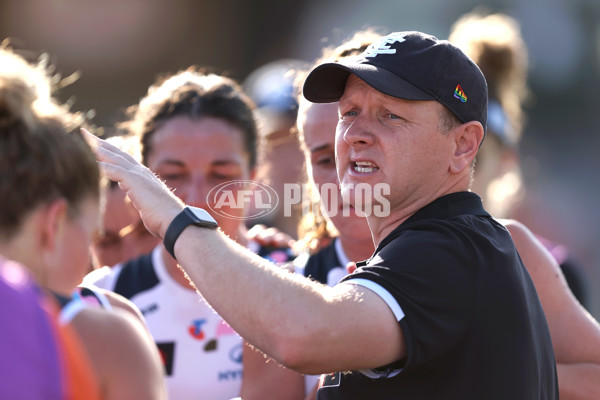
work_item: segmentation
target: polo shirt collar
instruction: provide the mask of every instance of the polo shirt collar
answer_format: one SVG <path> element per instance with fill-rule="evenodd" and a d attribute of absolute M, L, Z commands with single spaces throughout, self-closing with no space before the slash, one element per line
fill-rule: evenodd
<path fill-rule="evenodd" d="M 435 200 L 418 211 L 397 227 L 380 242 L 374 254 L 396 237 L 401 232 L 414 222 L 431 219 L 446 219 L 461 215 L 472 215 L 484 217 L 490 217 L 483 207 L 481 198 L 476 193 L 465 191 L 447 194 Z"/>

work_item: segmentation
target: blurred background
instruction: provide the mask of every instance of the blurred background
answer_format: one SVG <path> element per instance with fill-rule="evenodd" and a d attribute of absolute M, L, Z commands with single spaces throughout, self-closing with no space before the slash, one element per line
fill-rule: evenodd
<path fill-rule="evenodd" d="M 453 21 L 479 6 L 491 12 L 503 12 L 518 19 L 530 54 L 529 84 L 534 96 L 526 109 L 528 116 L 521 148 L 526 187 L 525 198 L 516 216 L 538 233 L 566 245 L 585 267 L 592 291 L 590 312 L 600 318 L 600 166 L 600 0 L 491 0 L 484 2 L 465 0 L 422 0 L 418 2 L 403 0 L 216 0 L 0 0 L 0 39 L 9 38 L 15 48 L 26 49 L 31 60 L 46 52 L 62 77 L 78 77 L 77 81 L 58 92 L 61 99 L 70 101 L 74 110 L 89 111 L 95 124 L 108 136 L 125 107 L 137 102 L 159 74 L 173 72 L 191 65 L 201 65 L 226 74 L 241 82 L 255 69 L 276 59 L 289 58 L 312 62 L 324 44 L 337 44 L 358 29 L 376 25 L 386 31 L 419 30 L 447 39 Z"/>

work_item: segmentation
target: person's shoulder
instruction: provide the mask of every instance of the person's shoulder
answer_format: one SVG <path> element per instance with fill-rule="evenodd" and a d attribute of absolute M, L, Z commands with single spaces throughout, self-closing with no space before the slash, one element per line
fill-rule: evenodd
<path fill-rule="evenodd" d="M 128 299 L 121 295 L 112 291 L 105 289 L 97 287 L 91 286 L 85 286 L 85 288 L 94 292 L 100 296 L 104 296 L 112 308 L 116 310 L 121 310 L 126 312 L 132 315 L 141 322 L 145 325 L 145 322 L 142 315 L 140 311 L 135 304 Z"/>
<path fill-rule="evenodd" d="M 379 245 L 379 249 L 388 251 L 396 249 L 413 252 L 427 252 L 431 249 L 442 248 L 444 244 L 453 245 L 459 238 L 461 234 L 460 230 L 451 223 L 446 221 L 424 220 L 409 225 L 401 229 L 397 229 L 388 235 Z"/>
<path fill-rule="evenodd" d="M 486 215 L 461 214 L 452 218 L 444 219 L 424 219 L 410 222 L 405 226 L 401 225 L 384 240 L 405 248 L 417 246 L 422 249 L 434 247 L 455 246 L 466 248 L 465 243 L 473 243 L 474 248 L 494 246 L 510 238 L 508 227 L 498 220 Z M 520 232 L 524 234 L 528 229 L 515 221 L 507 222 L 507 224 L 514 224 L 514 230 L 518 229 L 522 226 Z"/>
<path fill-rule="evenodd" d="M 551 280 L 560 276 L 561 280 L 564 279 L 563 275 L 558 264 L 551 254 L 527 226 L 518 221 L 510 219 L 503 219 L 498 222 L 504 225 L 509 232 L 516 248 L 526 268 L 534 280 L 538 290 L 543 281 L 550 279 Z"/>
<path fill-rule="evenodd" d="M 107 270 L 100 269 L 92 272 L 84 280 L 84 284 L 90 284 L 113 291 L 128 299 L 132 299 L 133 296 L 156 287 L 160 282 L 153 261 L 154 251 L 150 253 L 142 255 L 134 259 L 129 260 Z"/>
<path fill-rule="evenodd" d="M 507 229 L 515 241 L 518 240 L 530 240 L 535 238 L 531 230 L 527 226 L 520 222 L 516 220 L 512 219 L 499 219 L 498 221 Z"/>
<path fill-rule="evenodd" d="M 97 351 L 91 351 L 91 357 L 97 357 L 102 351 L 111 352 L 105 356 L 111 357 L 123 357 L 130 352 L 128 349 L 137 347 L 140 340 L 147 341 L 148 337 L 144 327 L 140 321 L 132 314 L 120 309 L 110 311 L 99 308 L 87 308 L 82 311 L 73 319 L 72 324 L 80 335 L 88 348 L 99 350 Z M 115 362 L 119 359 L 115 358 Z"/>
<path fill-rule="evenodd" d="M 517 250 L 518 250 L 522 257 L 525 257 L 529 253 L 536 253 L 543 254 L 544 256 L 552 258 L 550 254 L 542 243 L 526 225 L 516 220 L 510 219 L 502 219 L 498 221 L 507 229 L 511 236 Z"/>
<path fill-rule="evenodd" d="M 162 387 L 159 356 L 150 336 L 142 323 L 131 313 L 118 309 L 111 311 L 100 308 L 86 308 L 75 317 L 71 323 L 81 338 L 104 384 L 111 387 L 110 392 L 132 392 L 128 394 L 133 396 L 135 390 L 146 391 L 138 378 L 142 374 L 155 388 Z"/>
<path fill-rule="evenodd" d="M 473 269 L 480 265 L 482 260 L 487 258 L 486 254 L 490 251 L 498 251 L 494 246 L 495 241 L 480 232 L 484 230 L 475 227 L 456 224 L 451 221 L 443 221 L 425 220 L 414 224 L 402 230 L 395 231 L 380 243 L 371 259 L 367 261 L 367 266 L 391 266 L 402 265 L 404 270 L 412 270 L 430 273 L 435 269 L 450 269 L 449 266 L 457 267 L 454 270 L 461 270 L 471 273 Z M 506 233 L 506 244 L 511 240 L 507 232 Z"/>
<path fill-rule="evenodd" d="M 454 236 L 435 231 L 415 229 L 403 231 L 379 245 L 372 257 L 366 263 L 367 268 L 375 266 L 395 269 L 397 265 L 402 265 L 402 269 L 406 271 L 411 270 L 424 272 L 442 265 L 442 259 L 444 267 L 454 263 L 461 264 L 466 258 L 472 258 L 470 254 L 465 255 L 464 246 L 459 248 L 459 243 Z"/>
<path fill-rule="evenodd" d="M 131 313 L 119 308 L 112 311 L 100 308 L 85 308 L 73 319 L 72 323 L 83 338 L 86 343 L 95 343 L 95 341 L 108 340 L 111 348 L 120 347 L 125 348 L 132 338 L 138 337 L 138 333 L 143 326 Z"/>

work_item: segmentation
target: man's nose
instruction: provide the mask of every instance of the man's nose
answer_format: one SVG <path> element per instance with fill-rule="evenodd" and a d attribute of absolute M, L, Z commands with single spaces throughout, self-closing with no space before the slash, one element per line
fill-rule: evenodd
<path fill-rule="evenodd" d="M 343 137 L 345 142 L 352 146 L 365 146 L 372 145 L 375 140 L 373 133 L 373 125 L 367 116 L 360 115 L 353 121 L 351 125 L 347 127 L 343 133 Z"/>

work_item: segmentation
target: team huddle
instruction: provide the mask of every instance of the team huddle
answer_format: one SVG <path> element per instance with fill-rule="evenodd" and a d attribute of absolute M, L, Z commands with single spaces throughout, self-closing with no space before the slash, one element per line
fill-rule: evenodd
<path fill-rule="evenodd" d="M 130 107 L 116 137 L 101 139 L 81 114 L 71 111 L 52 96 L 52 76 L 9 48 L 0 48 L 0 138 L 2 181 L 0 296 L 16 306 L 12 312 L 0 312 L 1 321 L 16 321 L 2 345 L 11 359 L 0 362 L 10 385 L 0 389 L 1 398 L 88 399 L 424 399 L 593 399 L 600 395 L 600 326 L 587 312 L 563 275 L 570 266 L 557 259 L 532 231 L 497 208 L 488 188 L 508 169 L 500 161 L 515 150 L 524 121 L 518 98 L 506 98 L 499 87 L 525 88 L 525 65 L 505 63 L 516 73 L 487 71 L 490 54 L 513 52 L 515 61 L 527 50 L 508 16 L 470 14 L 457 22 L 448 41 L 415 30 L 380 34 L 369 28 L 328 49 L 308 68 L 293 67 L 293 118 L 261 114 L 260 104 L 237 81 L 193 66 L 156 80 L 137 104 Z M 264 203 L 250 204 L 249 187 L 231 182 L 254 182 L 271 197 L 280 199 L 286 212 L 261 213 Z M 506 30 L 494 44 L 482 32 L 486 26 Z M 18 333 L 36 330 L 29 349 L 21 346 Z M 26 361 L 44 354 L 39 368 Z M 260 224 L 247 216 L 261 215 Z"/>

